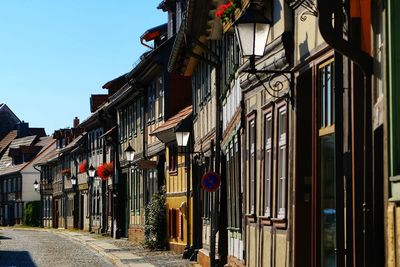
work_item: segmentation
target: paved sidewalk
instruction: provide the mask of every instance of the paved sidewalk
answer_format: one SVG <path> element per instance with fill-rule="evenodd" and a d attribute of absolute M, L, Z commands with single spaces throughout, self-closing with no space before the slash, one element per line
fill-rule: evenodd
<path fill-rule="evenodd" d="M 115 239 L 85 232 L 81 232 L 62 230 L 50 230 L 54 233 L 86 245 L 90 249 L 95 251 L 110 261 L 117 266 L 154 267 L 158 266 L 173 267 L 189 267 L 196 266 L 194 262 L 182 259 L 182 255 L 169 251 L 151 251 L 146 249 L 139 245 L 136 245 L 124 239 Z"/>

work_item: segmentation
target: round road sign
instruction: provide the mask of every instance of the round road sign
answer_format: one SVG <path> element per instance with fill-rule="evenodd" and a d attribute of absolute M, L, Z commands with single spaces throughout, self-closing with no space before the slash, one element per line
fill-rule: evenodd
<path fill-rule="evenodd" d="M 221 178 L 220 177 L 217 173 L 213 172 L 209 172 L 205 174 L 204 174 L 201 181 L 201 184 L 204 190 L 208 192 L 213 192 L 217 190 L 220 186 L 221 182 Z"/>

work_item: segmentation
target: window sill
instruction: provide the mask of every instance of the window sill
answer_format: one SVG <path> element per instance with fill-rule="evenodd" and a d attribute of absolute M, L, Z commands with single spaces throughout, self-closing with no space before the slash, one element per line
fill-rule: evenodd
<path fill-rule="evenodd" d="M 272 218 L 270 219 L 271 221 L 277 229 L 281 229 L 286 230 L 287 228 L 287 219 L 285 218 Z"/>
<path fill-rule="evenodd" d="M 259 217 L 260 221 L 260 224 L 263 225 L 271 226 L 272 224 L 272 220 L 270 216 L 261 216 Z"/>
<path fill-rule="evenodd" d="M 256 214 L 245 214 L 246 221 L 249 223 L 253 223 L 257 221 L 257 217 Z"/>
<path fill-rule="evenodd" d="M 172 171 L 170 171 L 168 172 L 170 176 L 178 176 L 178 171 L 176 170 Z"/>
<path fill-rule="evenodd" d="M 147 125 L 151 125 L 155 123 L 155 119 L 152 119 L 148 121 L 147 124 Z"/>

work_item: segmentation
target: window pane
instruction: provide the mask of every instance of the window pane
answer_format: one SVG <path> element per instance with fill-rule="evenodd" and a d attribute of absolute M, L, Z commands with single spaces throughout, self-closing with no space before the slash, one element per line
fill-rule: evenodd
<path fill-rule="evenodd" d="M 251 120 L 249 124 L 249 131 L 250 129 L 249 138 L 250 151 L 249 160 L 249 172 L 250 179 L 249 184 L 250 188 L 249 197 L 249 205 L 250 203 L 249 210 L 252 215 L 253 214 L 255 213 L 255 197 L 256 191 L 255 191 L 256 165 L 256 141 L 255 120 Z"/>
<path fill-rule="evenodd" d="M 270 113 L 265 116 L 265 138 L 264 143 L 265 141 L 264 160 L 264 212 L 264 216 L 271 217 L 271 185 L 272 163 L 272 114 Z"/>
<path fill-rule="evenodd" d="M 320 113 L 320 128 L 324 128 L 326 125 L 326 119 L 325 121 L 326 116 L 325 109 L 326 111 L 325 105 L 326 101 L 325 100 L 326 96 L 325 87 L 325 70 L 323 67 L 320 71 L 319 77 L 320 81 L 320 92 L 319 90 L 320 98 L 320 107 L 319 105 Z"/>
<path fill-rule="evenodd" d="M 320 166 L 321 200 L 321 226 L 320 224 L 321 232 L 321 266 L 325 267 L 336 266 L 335 247 L 336 249 L 336 197 L 335 190 L 336 186 L 335 179 L 335 144 L 334 135 L 329 135 L 321 138 L 320 149 Z"/>

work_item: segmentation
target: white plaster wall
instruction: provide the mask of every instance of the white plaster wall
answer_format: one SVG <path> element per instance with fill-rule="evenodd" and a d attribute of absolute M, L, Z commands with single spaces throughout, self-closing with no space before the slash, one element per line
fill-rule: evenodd
<path fill-rule="evenodd" d="M 40 200 L 40 193 L 39 191 L 35 191 L 34 188 L 33 183 L 34 185 L 35 180 L 39 182 L 40 182 L 40 172 L 36 170 L 30 165 L 29 164 L 26 168 L 21 171 L 22 179 L 22 200 L 23 202 L 38 201 Z"/>

